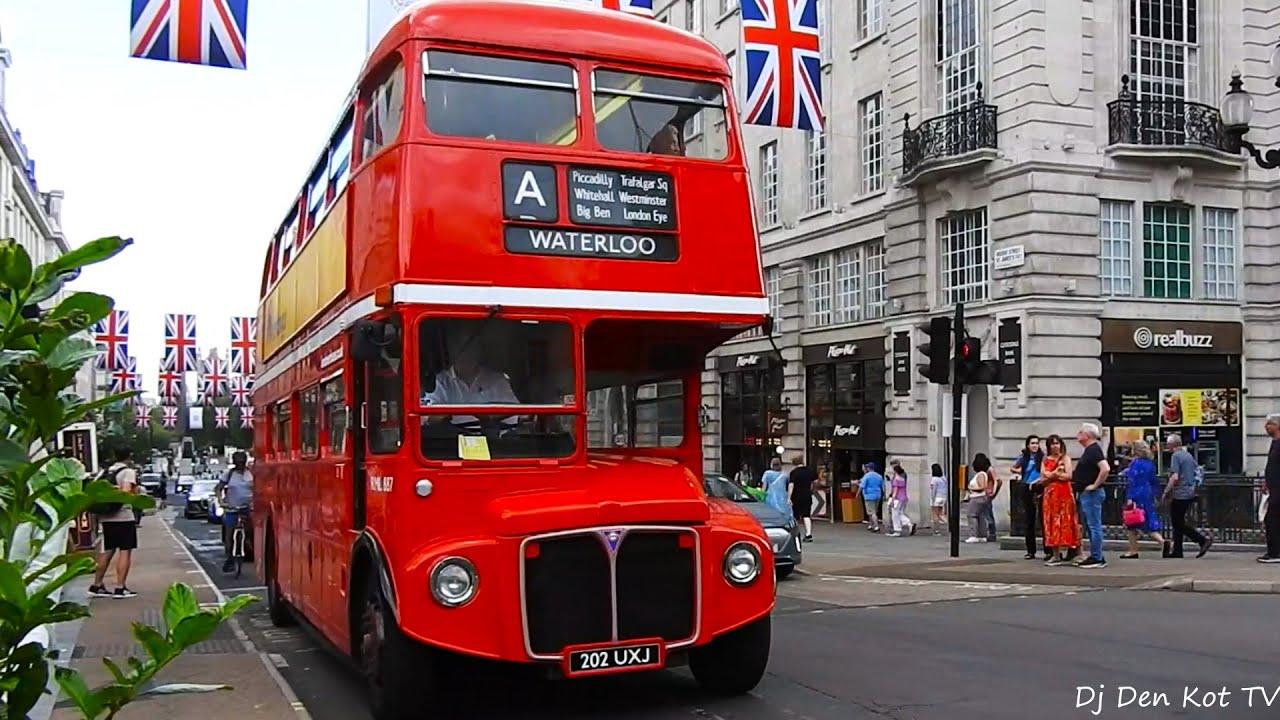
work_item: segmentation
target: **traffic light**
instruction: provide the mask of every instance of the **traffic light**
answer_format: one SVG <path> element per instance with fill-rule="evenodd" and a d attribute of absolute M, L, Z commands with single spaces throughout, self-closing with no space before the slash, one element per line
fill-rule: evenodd
<path fill-rule="evenodd" d="M 981 360 L 981 343 L 979 339 L 974 337 L 965 337 L 957 349 L 955 358 L 957 378 L 962 385 L 990 385 L 999 384 L 1000 366 L 999 360 Z"/>
<path fill-rule="evenodd" d="M 930 383 L 947 384 L 950 378 L 952 322 L 950 318 L 940 317 L 931 319 L 926 331 L 928 338 L 927 342 L 921 343 L 918 347 L 919 352 L 927 358 L 928 362 L 917 365 L 918 370 Z"/>

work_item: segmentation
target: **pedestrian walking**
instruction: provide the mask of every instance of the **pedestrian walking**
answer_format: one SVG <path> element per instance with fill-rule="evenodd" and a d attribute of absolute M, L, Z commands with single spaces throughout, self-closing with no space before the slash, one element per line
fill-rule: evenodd
<path fill-rule="evenodd" d="M 912 537 L 916 534 L 916 526 L 907 513 L 908 495 L 907 472 L 899 465 L 895 465 L 890 483 L 891 493 L 890 503 L 892 527 L 891 537 L 899 537 L 905 529 Z"/>
<path fill-rule="evenodd" d="M 1043 485 L 1040 483 L 1042 472 L 1041 468 L 1044 455 L 1038 435 L 1029 435 L 1017 460 L 1010 470 L 1015 482 L 1010 492 L 1018 498 L 1025 521 L 1024 533 L 1026 545 L 1025 559 L 1032 560 L 1037 559 L 1037 520 L 1042 518 Z M 1044 549 L 1045 560 L 1052 559 L 1046 543 Z"/>
<path fill-rule="evenodd" d="M 1280 413 L 1274 413 L 1267 416 L 1264 429 L 1271 440 L 1264 472 L 1264 495 L 1262 501 L 1265 505 L 1263 523 L 1266 539 L 1266 552 L 1257 558 L 1258 563 L 1280 564 L 1280 505 L 1273 501 L 1271 496 L 1280 493 Z"/>
<path fill-rule="evenodd" d="M 1077 495 L 1081 514 L 1085 521 L 1089 535 L 1090 547 L 1089 557 L 1080 563 L 1079 567 L 1089 569 L 1105 568 L 1106 564 L 1103 549 L 1102 509 L 1105 498 L 1104 483 L 1111 469 L 1100 444 L 1101 430 L 1095 423 L 1084 423 L 1077 434 L 1077 440 L 1083 449 L 1080 459 L 1075 464 L 1072 476 L 1072 483 Z"/>
<path fill-rule="evenodd" d="M 994 466 L 989 464 L 989 458 L 987 471 L 988 478 L 987 489 L 988 501 L 985 506 L 987 537 L 988 542 L 998 542 L 997 527 L 994 512 L 995 501 L 1003 485 L 1003 481 L 997 474 Z"/>
<path fill-rule="evenodd" d="M 782 460 L 775 456 L 770 463 L 770 469 L 764 472 L 761 479 L 763 488 L 766 494 L 766 504 L 787 515 L 793 515 L 790 503 L 790 489 L 787 476 L 782 470 Z"/>
<path fill-rule="evenodd" d="M 874 507 L 874 514 L 868 514 L 869 528 L 870 532 L 881 532 L 883 505 L 883 497 L 885 490 L 885 480 L 877 471 L 875 463 L 867 463 L 864 467 L 864 473 L 858 485 L 857 490 L 864 503 L 864 508 Z"/>
<path fill-rule="evenodd" d="M 935 462 L 931 468 L 931 476 L 929 484 L 931 502 L 930 503 L 932 514 L 932 528 L 934 536 L 939 535 L 946 523 L 944 516 L 948 501 L 948 489 L 947 480 L 940 465 Z"/>
<path fill-rule="evenodd" d="M 1137 559 L 1139 555 L 1138 541 L 1142 533 L 1146 533 L 1162 546 L 1162 557 L 1169 557 L 1171 550 L 1170 543 L 1164 539 L 1161 533 L 1162 527 L 1158 516 L 1156 499 L 1160 491 L 1160 483 L 1150 446 L 1144 440 L 1133 443 L 1131 454 L 1133 459 L 1122 474 L 1126 480 L 1126 508 L 1124 512 L 1124 521 L 1128 537 L 1128 550 L 1120 559 Z"/>
<path fill-rule="evenodd" d="M 1183 558 L 1184 539 L 1189 539 L 1200 547 L 1197 557 L 1203 557 L 1213 544 L 1212 538 L 1205 536 L 1195 529 L 1187 525 L 1186 516 L 1189 509 L 1198 504 L 1198 488 L 1203 476 L 1200 468 L 1194 457 L 1187 451 L 1179 434 L 1173 433 L 1166 438 L 1167 447 L 1172 454 L 1170 460 L 1170 474 L 1161 499 L 1162 503 L 1170 499 L 1173 541 L 1173 547 L 1169 557 Z"/>
<path fill-rule="evenodd" d="M 805 531 L 805 542 L 813 541 L 812 531 L 813 488 L 818 478 L 817 471 L 805 464 L 803 457 L 797 456 L 793 458 L 793 468 L 789 476 L 789 487 L 790 499 L 796 521 L 802 523 Z"/>
<path fill-rule="evenodd" d="M 989 536 L 993 532 L 990 527 L 990 506 L 993 496 L 990 488 L 993 483 L 990 475 L 991 465 L 989 458 L 983 453 L 977 453 L 970 465 L 974 475 L 968 480 L 970 535 L 964 542 L 969 543 L 982 543 L 989 542 Z"/>
<path fill-rule="evenodd" d="M 1081 542 L 1080 524 L 1077 512 L 1077 503 L 1071 486 L 1072 462 L 1061 437 L 1055 434 L 1047 438 L 1045 444 L 1045 455 L 1041 463 L 1042 478 L 1041 482 L 1044 486 L 1042 511 L 1044 527 L 1045 544 L 1052 556 L 1044 564 L 1051 567 L 1070 562 Z"/>
<path fill-rule="evenodd" d="M 89 594 L 96 597 L 131 598 L 137 594 L 128 588 L 127 581 L 131 567 L 132 553 L 137 547 L 137 534 L 138 526 L 133 509 L 127 505 L 113 503 L 111 507 L 103 508 L 97 519 L 100 524 L 100 551 L 93 581 L 88 590 Z M 131 450 L 127 447 L 120 447 L 115 450 L 115 462 L 105 471 L 103 478 L 113 483 L 121 492 L 136 494 L 138 490 L 137 474 L 130 464 Z M 116 588 L 109 592 L 105 586 L 105 576 L 113 560 L 115 560 Z"/>

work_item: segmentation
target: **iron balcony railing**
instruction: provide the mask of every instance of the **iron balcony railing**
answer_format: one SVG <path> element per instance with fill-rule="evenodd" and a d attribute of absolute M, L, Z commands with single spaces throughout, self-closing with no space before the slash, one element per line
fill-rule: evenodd
<path fill-rule="evenodd" d="M 1212 476 L 1206 478 L 1199 490 L 1197 504 L 1187 512 L 1187 525 L 1210 534 L 1216 542 L 1246 544 L 1265 544 L 1265 533 L 1257 517 L 1263 496 L 1263 479 L 1240 476 Z M 1126 501 L 1126 483 L 1123 479 L 1105 482 L 1106 496 L 1103 508 L 1104 536 L 1109 539 L 1122 539 L 1128 537 L 1121 518 Z M 1011 497 L 1011 534 L 1020 537 L 1024 534 L 1025 520 L 1020 500 Z M 1161 526 L 1167 539 L 1171 539 L 1171 522 L 1168 503 L 1157 507 Z M 1019 486 L 1013 492 L 1024 492 Z M 1037 535 L 1043 531 L 1038 526 Z"/>
<path fill-rule="evenodd" d="M 1199 147 L 1226 152 L 1231 152 L 1219 109 L 1202 103 L 1173 98 L 1138 97 L 1129 87 L 1129 79 L 1126 74 L 1121 80 L 1122 84 L 1119 97 L 1108 104 L 1109 145 L 1125 144 L 1148 146 Z"/>
<path fill-rule="evenodd" d="M 983 102 L 982 86 L 980 82 L 976 87 L 975 101 L 968 106 L 925 121 L 915 128 L 910 127 L 910 114 L 904 115 L 903 147 L 903 174 L 908 180 L 930 164 L 984 149 L 995 149 L 997 145 L 997 106 Z"/>

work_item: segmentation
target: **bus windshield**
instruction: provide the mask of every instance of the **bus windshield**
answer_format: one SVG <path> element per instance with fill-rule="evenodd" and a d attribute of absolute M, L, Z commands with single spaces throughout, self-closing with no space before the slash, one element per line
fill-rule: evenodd
<path fill-rule="evenodd" d="M 596 130 L 601 145 L 607 149 L 631 152 L 686 156 L 717 160 L 725 159 L 728 150 L 725 132 L 725 102 L 723 89 L 718 84 L 601 69 L 593 74 L 593 89 Z M 689 142 L 697 137 L 700 142 Z"/>
<path fill-rule="evenodd" d="M 488 458 L 564 458 L 575 452 L 575 381 L 573 329 L 567 322 L 492 318 L 429 318 L 422 321 L 418 329 L 420 404 L 425 412 L 421 420 L 423 454 L 431 460 L 465 459 L 461 437 L 477 438 L 471 446 L 482 445 Z M 469 407 L 495 405 L 493 413 L 454 413 L 434 411 L 452 406 Z M 511 412 L 520 407 L 542 412 Z M 547 409 L 564 408 L 564 413 L 547 413 Z"/>
<path fill-rule="evenodd" d="M 576 76 L 572 65 L 431 50 L 424 53 L 426 118 L 429 131 L 440 135 L 543 144 L 570 145 L 577 139 L 577 117 Z"/>

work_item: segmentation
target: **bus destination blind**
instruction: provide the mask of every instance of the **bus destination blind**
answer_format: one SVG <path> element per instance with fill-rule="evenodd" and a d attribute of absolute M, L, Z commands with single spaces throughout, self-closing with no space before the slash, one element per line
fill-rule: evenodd
<path fill-rule="evenodd" d="M 504 244 L 507 251 L 516 254 L 666 262 L 678 260 L 678 249 L 675 235 L 665 234 L 629 233 L 571 229 L 546 226 L 527 226 L 507 225 L 504 229 Z"/>
<path fill-rule="evenodd" d="M 664 173 L 570 166 L 567 172 L 567 186 L 570 217 L 575 224 L 653 230 L 674 230 L 676 226 L 673 179 L 671 175 Z"/>

